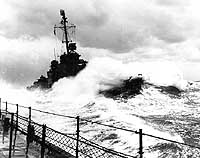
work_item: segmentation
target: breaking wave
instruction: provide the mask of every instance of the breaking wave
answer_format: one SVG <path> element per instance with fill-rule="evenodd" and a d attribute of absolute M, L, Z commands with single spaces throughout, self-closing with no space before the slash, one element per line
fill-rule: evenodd
<path fill-rule="evenodd" d="M 31 106 L 38 109 L 68 115 L 74 116 L 78 115 L 83 118 L 128 129 L 137 130 L 141 128 L 147 133 L 181 142 L 192 143 L 195 145 L 199 144 L 199 141 L 195 139 L 198 134 L 199 130 L 195 124 L 199 118 L 198 106 L 200 97 L 198 93 L 200 89 L 199 83 L 188 84 L 183 78 L 181 73 L 174 63 L 168 62 L 137 62 L 125 63 L 119 60 L 107 57 L 95 58 L 89 62 L 88 66 L 75 77 L 71 78 L 63 78 L 53 85 L 52 89 L 48 91 L 43 91 L 37 90 L 32 92 L 28 91 L 24 88 L 18 88 L 8 84 L 4 81 L 0 81 L 1 86 L 0 95 L 3 100 L 27 106 Z M 138 145 L 138 135 L 114 129 L 112 129 L 96 125 L 83 123 L 81 127 L 81 134 L 90 139 L 107 147 L 114 148 L 115 150 L 131 154 L 137 153 Z M 148 137 L 144 137 L 145 153 L 145 157 L 170 157 L 173 155 L 181 155 L 181 157 L 186 154 L 191 155 L 197 152 L 196 150 Z M 138 77 L 138 74 L 142 75 L 145 83 L 142 87 L 141 93 L 127 98 L 110 98 L 98 93 L 100 91 L 105 91 L 117 86 L 121 85 L 123 81 L 132 78 Z M 33 113 L 33 119 L 43 122 L 57 130 L 74 132 L 75 122 L 67 119 L 36 113 Z M 175 95 L 169 92 L 166 87 L 172 87 L 172 91 L 176 90 L 180 90 L 180 95 Z M 191 130 L 197 133 L 189 134 Z"/>

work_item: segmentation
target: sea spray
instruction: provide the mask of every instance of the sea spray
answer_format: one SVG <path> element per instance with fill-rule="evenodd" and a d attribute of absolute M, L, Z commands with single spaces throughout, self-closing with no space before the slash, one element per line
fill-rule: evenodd
<path fill-rule="evenodd" d="M 135 62 L 131 62 L 126 64 L 119 60 L 106 57 L 102 58 L 95 58 L 89 62 L 88 66 L 75 77 L 69 78 L 63 78 L 53 85 L 52 89 L 48 91 L 42 91 L 38 90 L 31 92 L 21 88 L 16 88 L 12 85 L 7 84 L 5 81 L 1 81 L 2 88 L 0 91 L 2 98 L 7 101 L 24 105 L 43 110 L 66 115 L 75 116 L 79 115 L 82 118 L 133 130 L 137 130 L 141 127 L 145 133 L 151 134 L 178 141 L 183 143 L 182 135 L 176 131 L 176 120 L 173 120 L 173 115 L 178 117 L 182 114 L 189 114 L 190 110 L 185 103 L 185 98 L 171 98 L 169 95 L 161 93 L 158 89 L 150 86 L 144 87 L 142 94 L 126 100 L 114 100 L 98 94 L 98 90 L 105 90 L 120 84 L 122 80 L 129 78 L 130 76 L 135 77 L 140 73 L 146 82 L 154 84 L 158 86 L 162 85 L 166 86 L 171 85 L 181 88 L 185 86 L 185 83 L 179 70 L 173 64 L 157 62 Z M 92 124 L 83 124 L 81 127 L 81 135 L 104 146 L 113 148 L 116 150 L 126 153 L 133 154 L 137 152 L 138 144 L 138 135 L 133 133 L 129 133 Z M 36 112 L 33 112 L 33 119 L 42 123 L 44 123 L 53 128 L 67 133 L 76 131 L 76 120 L 73 120 L 44 114 Z M 145 136 L 144 141 L 145 153 L 146 157 L 157 157 L 158 151 L 149 150 L 157 145 L 167 143 L 160 140 L 149 138 Z M 169 119 L 168 122 L 165 122 L 165 117 Z M 26 110 L 23 110 L 24 114 L 28 114 Z"/>

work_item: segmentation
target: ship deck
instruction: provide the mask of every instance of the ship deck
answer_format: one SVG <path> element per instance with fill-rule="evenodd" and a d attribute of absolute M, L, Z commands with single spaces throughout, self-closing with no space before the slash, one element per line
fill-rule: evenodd
<path fill-rule="evenodd" d="M 37 150 L 37 147 L 35 147 L 31 146 L 29 149 L 29 153 L 26 157 L 26 141 L 25 136 L 19 133 L 18 133 L 16 138 L 16 142 L 14 150 L 13 149 L 11 158 L 35 158 L 39 157 L 39 153 L 40 154 Z M 9 156 L 9 134 L 3 132 L 3 129 L 1 121 L 0 122 L 0 157 L 3 158 L 8 158 Z M 14 139 L 14 136 L 13 137 Z"/>

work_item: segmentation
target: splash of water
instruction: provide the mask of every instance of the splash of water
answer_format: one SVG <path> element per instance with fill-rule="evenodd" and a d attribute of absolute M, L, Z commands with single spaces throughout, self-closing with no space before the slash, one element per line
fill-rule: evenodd
<path fill-rule="evenodd" d="M 145 87 L 142 94 L 124 101 L 110 99 L 98 94 L 98 90 L 104 90 L 119 84 L 123 80 L 128 78 L 131 76 L 135 77 L 140 73 L 146 81 L 157 85 L 176 86 L 177 88 L 187 90 L 187 86 L 186 81 L 183 80 L 181 73 L 175 65 L 175 64 L 168 62 L 162 62 L 124 63 L 119 60 L 104 57 L 102 58 L 95 58 L 89 62 L 88 66 L 74 78 L 63 78 L 53 85 L 52 90 L 43 92 L 38 90 L 39 91 L 30 92 L 22 88 L 16 88 L 12 85 L 7 84 L 5 81 L 0 81 L 1 87 L 0 94 L 1 98 L 10 102 L 21 104 L 27 106 L 31 106 L 43 110 L 74 116 L 79 115 L 83 118 L 90 119 L 96 121 L 121 127 L 136 130 L 140 128 L 144 129 L 144 132 L 170 139 L 183 142 L 184 140 L 181 134 L 177 132 L 175 126 L 178 124 L 172 116 L 178 117 L 184 114 L 190 113 L 188 104 L 185 104 L 185 98 L 172 98 L 168 95 L 162 93 L 153 87 Z M 138 147 L 138 141 L 131 141 L 134 140 L 138 140 L 138 135 L 117 130 L 107 128 L 100 126 L 96 126 L 88 124 L 85 124 L 81 127 L 82 131 L 82 135 L 104 145 L 105 146 L 114 148 L 116 150 L 133 154 Z M 74 132 L 75 122 L 57 117 L 53 117 L 48 115 L 33 113 L 35 119 L 41 122 L 41 117 L 43 122 L 57 130 Z M 146 137 L 145 136 L 144 141 L 146 152 L 146 157 L 157 157 L 159 151 L 162 153 L 161 148 L 166 142 Z M 157 145 L 159 150 L 153 150 Z M 164 120 L 168 118 L 168 123 Z"/>

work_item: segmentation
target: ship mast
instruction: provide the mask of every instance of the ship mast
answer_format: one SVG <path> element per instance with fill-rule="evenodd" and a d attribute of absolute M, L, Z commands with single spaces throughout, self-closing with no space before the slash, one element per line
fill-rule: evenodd
<path fill-rule="evenodd" d="M 56 26 L 55 24 L 54 29 L 54 33 L 56 36 L 56 30 L 57 28 L 62 30 L 64 33 L 64 37 L 65 39 L 61 41 L 66 44 L 66 52 L 69 53 L 72 51 L 76 50 L 76 43 L 74 42 L 71 41 L 73 40 L 69 40 L 68 33 L 68 29 L 72 29 L 76 27 L 74 24 L 69 24 L 67 20 L 67 16 L 66 18 L 64 10 L 61 9 L 60 12 L 61 18 L 62 16 L 61 23 L 60 21 L 61 26 Z"/>
<path fill-rule="evenodd" d="M 66 50 L 68 54 L 69 52 L 69 44 L 67 32 L 67 26 L 66 25 L 67 21 L 65 20 L 68 18 L 66 18 L 64 10 L 61 9 L 60 12 L 60 14 L 62 18 L 61 24 L 62 22 L 64 29 L 65 40 L 66 46 Z"/>

